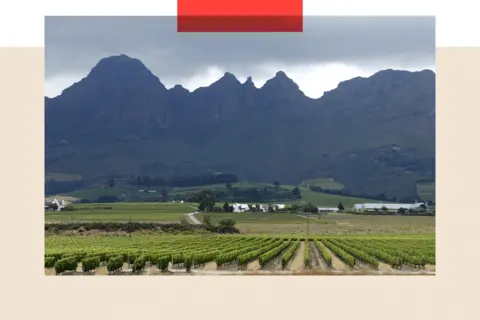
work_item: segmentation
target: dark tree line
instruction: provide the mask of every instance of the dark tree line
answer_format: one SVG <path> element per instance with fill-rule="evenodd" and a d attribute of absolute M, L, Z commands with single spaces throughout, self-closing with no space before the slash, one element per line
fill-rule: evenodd
<path fill-rule="evenodd" d="M 235 183 L 239 181 L 238 177 L 234 174 L 226 173 L 206 173 L 199 175 L 182 175 L 184 176 L 177 175 L 166 178 L 164 177 L 154 177 L 146 175 L 133 177 L 131 180 L 131 184 L 139 186 L 150 187 L 154 186 L 173 187 L 186 187 L 206 185 L 217 184 L 231 183 Z"/>
<path fill-rule="evenodd" d="M 50 179 L 45 182 L 45 194 L 48 195 L 58 194 L 71 192 L 82 188 L 85 187 L 85 183 L 83 180 L 67 181 L 59 181 L 52 179 Z"/>
<path fill-rule="evenodd" d="M 225 190 L 218 190 L 210 191 L 216 199 L 224 201 L 251 202 L 285 201 L 298 200 L 302 197 L 298 188 L 291 190 L 285 190 L 281 189 L 277 191 L 273 188 L 269 187 L 259 188 L 241 188 L 229 187 L 227 186 Z M 193 193 L 188 195 L 187 196 L 186 201 L 193 202 L 198 202 L 198 193 Z"/>

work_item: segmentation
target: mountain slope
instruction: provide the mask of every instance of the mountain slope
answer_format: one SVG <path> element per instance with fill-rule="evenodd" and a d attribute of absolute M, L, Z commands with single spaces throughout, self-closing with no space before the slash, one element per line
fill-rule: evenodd
<path fill-rule="evenodd" d="M 212 85 L 189 92 L 180 85 L 168 90 L 139 60 L 121 55 L 102 59 L 85 78 L 64 91 L 59 97 L 45 100 L 46 171 L 96 175 L 109 174 L 113 175 L 146 174 L 161 176 L 176 174 L 198 173 L 208 169 L 236 173 L 240 178 L 252 181 L 279 181 L 293 185 L 312 177 L 331 177 L 345 185 L 347 191 L 359 194 L 374 195 L 382 193 L 391 196 L 405 197 L 415 194 L 415 181 L 420 177 L 433 176 L 435 171 L 435 74 L 431 71 L 412 72 L 389 70 L 381 71 L 368 78 L 356 78 L 340 83 L 338 87 L 318 99 L 308 98 L 285 73 L 280 71 L 261 88 L 256 88 L 250 78 L 243 84 L 232 74 L 227 73 Z"/>

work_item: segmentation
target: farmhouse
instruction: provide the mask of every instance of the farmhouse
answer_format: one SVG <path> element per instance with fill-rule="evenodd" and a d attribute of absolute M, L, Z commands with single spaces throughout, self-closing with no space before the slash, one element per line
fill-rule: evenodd
<path fill-rule="evenodd" d="M 233 207 L 233 212 L 237 212 L 237 213 L 241 212 L 245 212 L 251 209 L 250 208 L 248 205 L 249 204 L 241 204 L 237 203 L 232 205 Z"/>
<path fill-rule="evenodd" d="M 318 212 L 337 212 L 340 210 L 336 207 L 318 207 Z"/>
<path fill-rule="evenodd" d="M 359 211 L 368 212 L 384 210 L 385 207 L 389 212 L 396 212 L 401 209 L 419 211 L 421 211 L 427 208 L 427 204 L 421 202 L 417 202 L 412 204 L 390 203 L 371 203 L 355 204 L 353 208 L 354 211 Z"/>

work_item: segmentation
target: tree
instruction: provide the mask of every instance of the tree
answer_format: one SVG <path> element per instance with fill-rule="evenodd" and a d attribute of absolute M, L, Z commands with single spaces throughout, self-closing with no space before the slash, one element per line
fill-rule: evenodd
<path fill-rule="evenodd" d="M 256 204 L 255 207 L 257 212 L 260 212 L 260 208 L 261 209 L 259 204 Z"/>
<path fill-rule="evenodd" d="M 278 191 L 280 186 L 281 185 L 279 181 L 274 181 L 274 184 L 273 182 L 275 189 L 275 191 Z"/>
<path fill-rule="evenodd" d="M 318 213 L 318 207 L 313 205 L 310 203 L 305 206 L 304 205 L 303 211 L 306 213 Z"/>
<path fill-rule="evenodd" d="M 405 214 L 406 213 L 406 209 L 402 207 L 398 209 L 397 213 L 400 214 Z"/>
<path fill-rule="evenodd" d="M 236 222 L 234 219 L 229 218 L 227 219 L 222 219 L 219 221 L 219 225 L 222 226 L 227 227 L 231 227 L 235 226 Z"/>
<path fill-rule="evenodd" d="M 383 205 L 381 209 L 383 213 L 388 213 L 388 209 L 384 206 Z"/>
<path fill-rule="evenodd" d="M 112 177 L 109 178 L 107 183 L 108 187 L 113 188 L 115 186 L 116 182 L 114 178 Z"/>
<path fill-rule="evenodd" d="M 229 212 L 229 210 L 230 206 L 228 202 L 225 202 L 223 206 L 223 208 L 225 212 Z"/>
<path fill-rule="evenodd" d="M 162 202 L 167 202 L 169 197 L 168 191 L 167 188 L 162 188 L 161 193 L 162 198 Z"/>
<path fill-rule="evenodd" d="M 301 198 L 301 193 L 298 187 L 295 187 L 292 191 L 293 196 L 295 200 L 300 200 Z"/>
<path fill-rule="evenodd" d="M 345 209 L 341 201 L 338 205 L 338 207 L 339 211 L 343 211 Z"/>
<path fill-rule="evenodd" d="M 199 210 L 202 211 L 213 211 L 215 204 L 215 197 L 212 191 L 208 190 L 203 190 L 195 195 L 199 202 Z"/>
<path fill-rule="evenodd" d="M 217 230 L 220 233 L 237 233 L 237 231 L 235 227 L 236 221 L 233 219 L 224 219 L 220 220 L 218 225 Z"/>

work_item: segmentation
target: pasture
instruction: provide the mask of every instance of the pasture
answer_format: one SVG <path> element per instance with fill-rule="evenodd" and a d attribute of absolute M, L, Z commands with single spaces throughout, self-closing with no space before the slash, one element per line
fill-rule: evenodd
<path fill-rule="evenodd" d="M 122 203 L 100 204 L 76 204 L 72 205 L 74 211 L 54 211 L 45 213 L 45 222 L 58 222 L 62 221 L 73 222 L 86 222 L 93 221 L 97 222 L 102 221 L 125 222 L 129 221 L 177 223 L 181 220 L 185 213 L 189 213 L 195 211 L 192 207 L 186 204 L 174 203 L 160 203 L 156 202 L 136 203 L 120 202 Z"/>
<path fill-rule="evenodd" d="M 313 235 L 338 234 L 430 234 L 435 233 L 435 217 L 431 216 L 401 216 L 357 215 L 342 213 L 331 213 L 324 215 L 312 215 L 308 220 L 308 225 L 309 233 Z M 236 226 L 242 234 L 302 234 L 306 234 L 307 226 L 307 219 L 292 213 L 207 213 L 213 221 L 218 221 L 221 219 L 229 218 L 233 219 L 237 222 Z M 200 222 L 204 214 L 202 213 L 196 215 Z"/>

